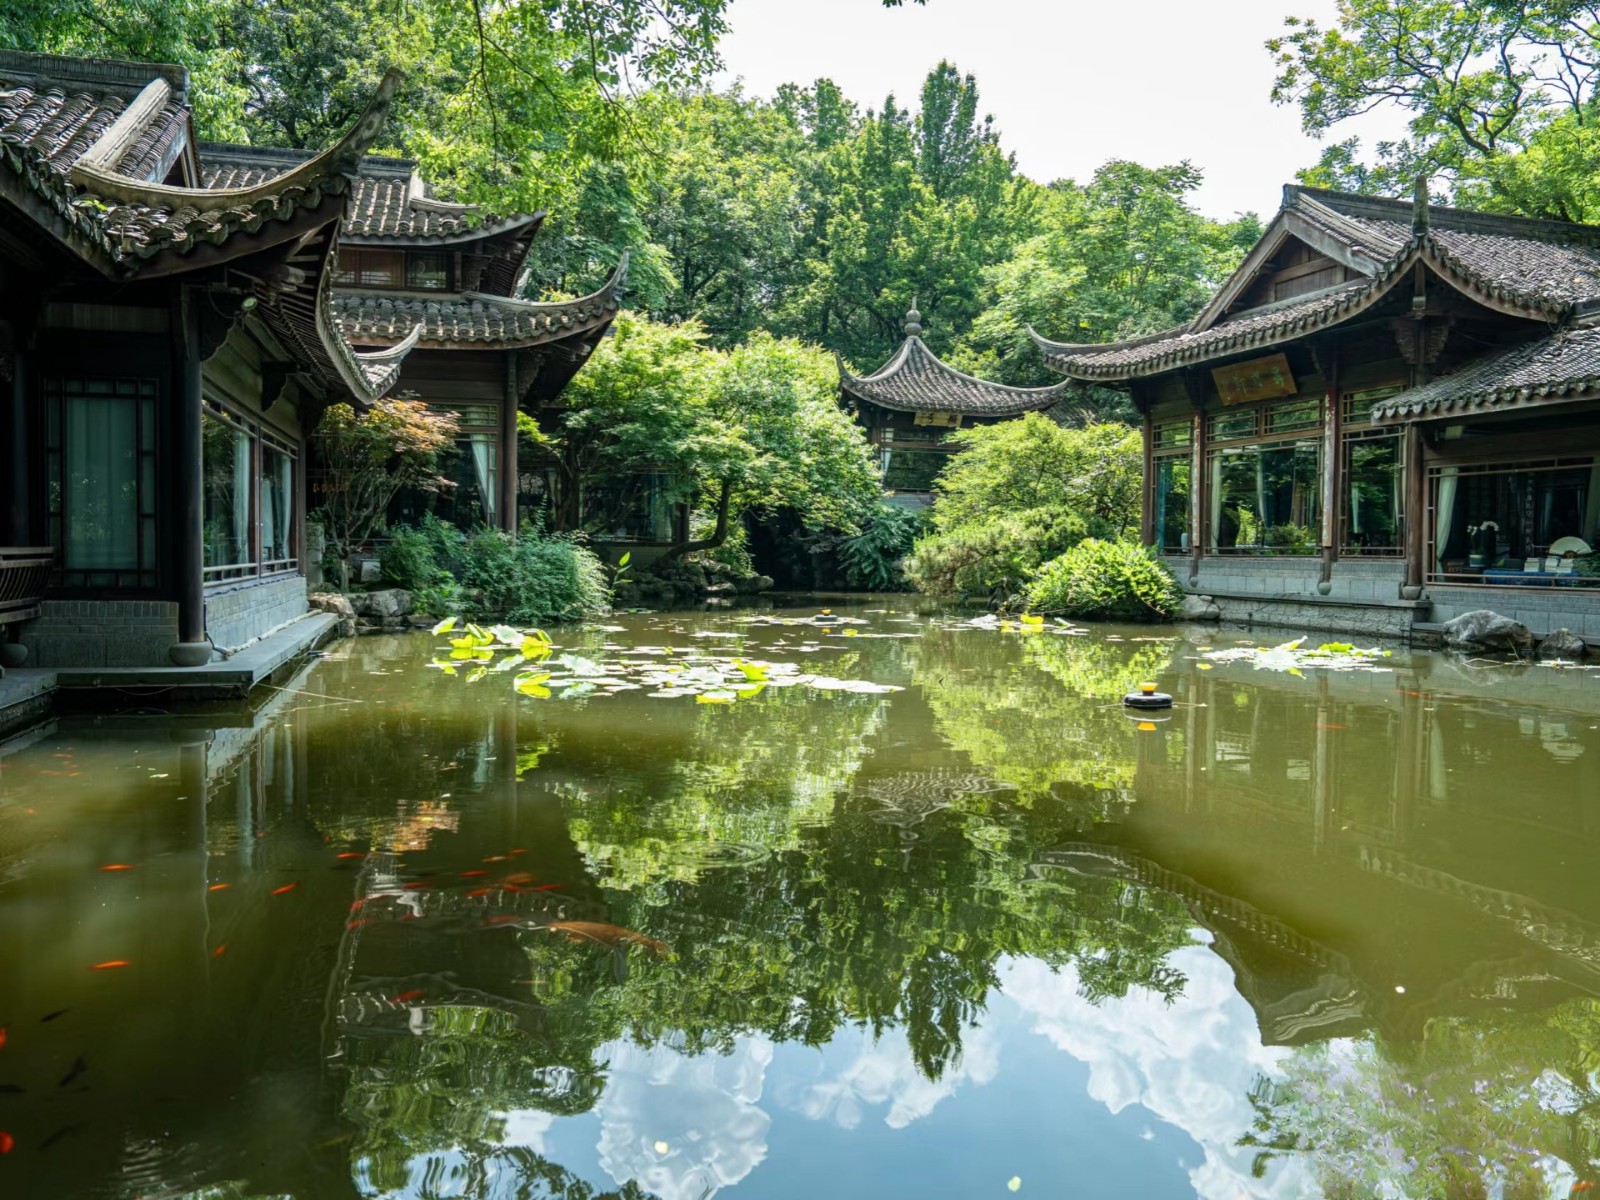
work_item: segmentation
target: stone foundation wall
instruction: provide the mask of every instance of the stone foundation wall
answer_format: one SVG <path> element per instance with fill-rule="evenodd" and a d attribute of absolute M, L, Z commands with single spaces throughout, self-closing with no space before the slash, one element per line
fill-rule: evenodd
<path fill-rule="evenodd" d="M 41 603 L 41 616 L 20 626 L 19 640 L 28 650 L 27 666 L 50 668 L 83 667 L 138 667 L 170 665 L 166 651 L 177 640 L 178 608 L 176 602 L 147 600 L 46 600 Z"/>
<path fill-rule="evenodd" d="M 1229 623 L 1278 627 L 1294 633 L 1320 632 L 1403 639 L 1410 637 L 1416 611 L 1412 606 L 1349 603 L 1339 604 L 1318 603 L 1312 599 L 1237 599 L 1211 597 L 1220 619 Z"/>
<path fill-rule="evenodd" d="M 206 597 L 207 632 L 218 650 L 236 649 L 309 612 L 306 578 L 297 574 L 260 581 L 252 581 L 208 590 Z"/>
<path fill-rule="evenodd" d="M 1431 586 L 1426 593 L 1433 603 L 1429 621 L 1441 624 L 1467 612 L 1487 609 L 1525 624 L 1535 636 L 1541 638 L 1561 627 L 1588 638 L 1600 638 L 1600 588 L 1490 587 Z"/>

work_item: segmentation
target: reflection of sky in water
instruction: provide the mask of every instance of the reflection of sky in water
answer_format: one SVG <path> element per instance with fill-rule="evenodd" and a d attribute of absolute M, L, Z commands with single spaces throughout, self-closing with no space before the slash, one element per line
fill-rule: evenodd
<path fill-rule="evenodd" d="M 609 1084 L 594 1113 L 558 1122 L 536 1113 L 512 1114 L 506 1136 L 609 1188 L 632 1178 L 664 1200 L 701 1200 L 724 1187 L 748 1196 L 814 1199 L 817 1194 L 1006 1196 L 1005 1183 L 1018 1175 L 1025 1195 L 1202 1197 L 1206 1200 L 1283 1200 L 1316 1192 L 1297 1164 L 1272 1164 L 1263 1180 L 1251 1177 L 1252 1149 L 1236 1145 L 1254 1118 L 1247 1094 L 1261 1072 L 1272 1072 L 1289 1051 L 1262 1046 L 1253 1013 L 1235 992 L 1228 964 L 1202 945 L 1178 950 L 1169 961 L 1189 979 L 1183 995 L 1170 1005 L 1146 991 L 1095 1006 L 1079 996 L 1076 975 L 1028 959 L 1001 963 L 1002 995 L 993 995 L 982 1028 L 964 1032 L 965 1056 L 937 1082 L 918 1072 L 903 1029 L 874 1040 L 868 1030 L 848 1028 L 822 1049 L 741 1037 L 730 1055 L 685 1056 L 667 1047 L 609 1046 Z"/>

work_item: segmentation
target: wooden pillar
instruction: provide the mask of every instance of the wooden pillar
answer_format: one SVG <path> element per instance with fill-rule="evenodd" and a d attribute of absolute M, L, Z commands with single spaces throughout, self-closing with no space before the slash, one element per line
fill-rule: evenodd
<path fill-rule="evenodd" d="M 1421 426 L 1410 422 L 1403 432 L 1403 450 L 1405 511 L 1404 520 L 1405 574 L 1401 594 L 1404 599 L 1418 599 L 1421 594 L 1425 575 L 1426 529 L 1426 479 Z"/>
<path fill-rule="evenodd" d="M 1142 449 L 1143 455 L 1141 501 L 1140 541 L 1148 547 L 1156 544 L 1154 504 L 1157 484 L 1154 468 L 1154 421 L 1147 407 L 1142 422 Z"/>
<path fill-rule="evenodd" d="M 5 428 L 11 444 L 6 459 L 10 483 L 5 499 L 9 516 L 3 536 L 11 546 L 39 545 L 35 538 L 33 524 L 33 504 L 30 455 L 36 441 L 30 435 L 28 374 L 31 367 L 30 356 L 24 348 L 20 335 L 14 331 L 10 355 L 12 376 L 9 391 L 9 413 Z"/>
<path fill-rule="evenodd" d="M 202 368 L 199 304 L 200 296 L 186 287 L 179 293 L 179 353 L 177 357 L 175 417 L 171 442 L 174 518 L 172 525 L 178 611 L 178 641 L 168 653 L 177 666 L 194 666 L 210 660 L 210 647 L 207 639 L 204 597 L 203 507 Z"/>
<path fill-rule="evenodd" d="M 1191 471 L 1191 551 L 1190 586 L 1197 586 L 1209 531 L 1210 483 L 1207 467 L 1208 434 L 1204 400 L 1203 381 L 1191 373 L 1186 373 L 1183 378 L 1193 414 L 1194 426 L 1192 441 L 1193 453 Z"/>
<path fill-rule="evenodd" d="M 1321 527 L 1321 566 L 1318 590 L 1323 596 L 1330 593 L 1333 568 L 1338 556 L 1342 530 L 1341 507 L 1344 474 L 1342 456 L 1343 408 L 1338 349 L 1328 349 L 1321 354 L 1326 384 L 1326 412 L 1324 422 L 1323 508 Z"/>
<path fill-rule="evenodd" d="M 519 398 L 517 361 L 515 350 L 504 353 L 505 367 L 505 382 L 501 413 L 499 469 L 499 528 L 514 535 L 517 528 L 518 466 L 518 444 L 517 419 Z"/>

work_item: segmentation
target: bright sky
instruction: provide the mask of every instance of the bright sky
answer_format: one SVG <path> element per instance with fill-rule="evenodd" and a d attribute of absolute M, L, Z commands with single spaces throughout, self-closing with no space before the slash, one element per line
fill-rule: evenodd
<path fill-rule="evenodd" d="M 1016 154 L 1021 170 L 1043 183 L 1061 177 L 1085 179 L 1106 159 L 1118 156 L 1158 166 L 1188 157 L 1207 179 L 1195 202 L 1208 215 L 1225 219 L 1250 208 L 1267 217 L 1277 210 L 1283 184 L 1319 156 L 1319 145 L 1300 131 L 1297 110 L 1271 104 L 1272 60 L 1262 44 L 1281 30 L 1285 15 L 1313 16 L 1326 25 L 1335 10 L 1335 0 L 933 0 L 886 10 L 875 0 L 733 0 L 729 13 L 732 30 L 722 43 L 727 83 L 738 77 L 757 95 L 771 95 L 778 84 L 830 77 L 860 106 L 877 108 L 891 90 L 900 106 L 916 106 L 923 76 L 943 57 L 978 79 L 981 109 L 994 115 L 1004 146 Z M 1362 130 L 1368 139 L 1398 132 L 1401 122 L 1392 116 Z"/>

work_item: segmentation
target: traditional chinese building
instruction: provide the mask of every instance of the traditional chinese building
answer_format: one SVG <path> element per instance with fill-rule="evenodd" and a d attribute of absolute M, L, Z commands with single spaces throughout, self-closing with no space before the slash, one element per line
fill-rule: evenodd
<path fill-rule="evenodd" d="M 520 500 L 515 413 L 550 408 L 615 314 L 626 262 L 598 293 L 572 301 L 533 304 L 511 298 L 541 214 L 500 216 L 434 198 L 409 163 L 365 154 L 382 131 L 397 77 L 386 76 L 367 111 L 335 145 L 318 154 L 204 144 L 193 139 L 186 73 L 179 67 L 0 52 L 0 412 L 4 413 L 6 469 L 0 476 L 7 523 L 0 555 L 0 637 L 7 662 L 99 672 L 70 682 L 121 684 L 152 667 L 201 667 L 267 640 L 290 656 L 318 634 L 306 611 L 307 437 L 327 407 L 344 401 L 359 409 L 401 389 L 460 416 L 463 442 L 443 515 L 460 524 L 515 528 Z"/>
<path fill-rule="evenodd" d="M 1119 343 L 1075 346 L 1034 335 L 1049 364 L 1072 380 L 1126 389 L 1144 419 L 1146 465 L 1142 531 L 1192 593 L 1210 598 L 1224 616 L 1268 623 L 1400 633 L 1486 607 L 1524 621 L 1538 635 L 1561 627 L 1600 638 L 1600 585 L 1590 548 L 1600 546 L 1600 228 L 1431 207 L 1424 192 L 1412 203 L 1291 186 L 1264 237 L 1201 313 L 1186 326 Z"/>
<path fill-rule="evenodd" d="M 907 316 L 904 341 L 895 355 L 873 375 L 855 376 L 840 365 L 842 398 L 859 419 L 880 459 L 885 489 L 899 496 L 925 497 L 954 450 L 946 441 L 957 430 L 1012 419 L 1028 412 L 1048 410 L 1068 393 L 1070 384 L 1041 388 L 1020 388 L 982 380 L 952 368 L 937 358 L 922 340 L 921 314 L 914 309 Z"/>

